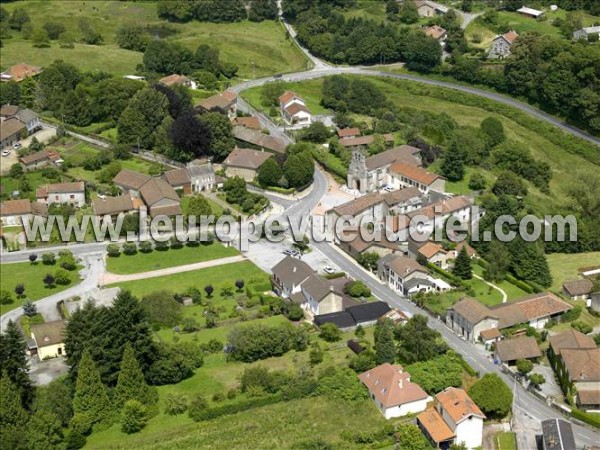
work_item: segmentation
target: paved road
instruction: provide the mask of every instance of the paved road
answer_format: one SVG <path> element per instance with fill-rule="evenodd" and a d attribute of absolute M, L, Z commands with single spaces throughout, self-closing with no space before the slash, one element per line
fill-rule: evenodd
<path fill-rule="evenodd" d="M 352 278 L 363 280 L 369 287 L 377 298 L 386 302 L 391 306 L 407 311 L 412 314 L 425 314 L 422 310 L 376 279 L 337 248 L 330 244 L 324 242 L 318 243 L 313 241 L 312 245 L 330 259 L 343 271 L 349 274 Z M 459 352 L 474 369 L 482 374 L 490 372 L 495 373 L 502 377 L 508 386 L 513 386 L 514 379 L 501 371 L 499 367 L 492 362 L 482 350 L 470 343 L 461 339 L 440 321 L 430 317 L 429 326 L 441 333 L 444 339 L 455 351 Z M 515 389 L 514 406 L 527 412 L 529 416 L 538 421 L 550 418 L 564 418 L 560 413 L 536 397 L 529 393 L 518 384 Z M 600 434 L 585 427 L 573 424 L 576 441 L 581 445 L 593 445 L 600 441 Z"/>
<path fill-rule="evenodd" d="M 61 319 L 55 306 L 59 301 L 68 299 L 75 296 L 82 296 L 97 287 L 100 278 L 104 272 L 104 266 L 103 255 L 100 253 L 92 253 L 83 258 L 85 267 L 82 271 L 82 275 L 85 277 L 82 282 L 70 288 L 42 299 L 34 302 L 39 313 L 43 315 L 47 321 Z M 0 330 L 4 330 L 9 320 L 16 321 L 22 314 L 22 308 L 17 308 L 2 315 L 0 319 Z"/>

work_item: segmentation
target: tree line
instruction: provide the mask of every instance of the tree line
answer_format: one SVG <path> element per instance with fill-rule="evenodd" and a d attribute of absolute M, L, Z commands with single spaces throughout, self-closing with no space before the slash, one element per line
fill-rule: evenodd
<path fill-rule="evenodd" d="M 157 4 L 157 13 L 159 18 L 174 22 L 187 22 L 194 20 L 204 22 L 225 23 L 238 22 L 246 19 L 256 22 L 261 22 L 265 20 L 276 20 L 278 13 L 277 4 L 275 0 L 253 0 L 249 1 L 239 0 L 230 0 L 226 1 L 214 0 L 160 0 Z"/>

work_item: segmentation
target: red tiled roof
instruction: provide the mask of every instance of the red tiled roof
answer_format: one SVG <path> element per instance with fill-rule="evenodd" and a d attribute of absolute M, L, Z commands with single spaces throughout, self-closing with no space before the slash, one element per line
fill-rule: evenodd
<path fill-rule="evenodd" d="M 279 98 L 279 102 L 284 105 L 286 104 L 294 98 L 294 97 L 299 98 L 294 92 L 290 91 L 285 91 Z"/>
<path fill-rule="evenodd" d="M 430 437 L 437 443 L 450 440 L 455 437 L 454 433 L 449 427 L 435 408 L 430 408 L 417 416 L 417 420 L 422 426 Z"/>
<path fill-rule="evenodd" d="M 167 86 L 170 86 L 178 84 L 183 84 L 187 83 L 191 80 L 190 79 L 183 75 L 174 74 L 167 76 L 159 80 L 159 83 L 163 84 Z"/>
<path fill-rule="evenodd" d="M 511 44 L 515 41 L 518 36 L 519 36 L 517 32 L 513 30 L 514 31 L 510 31 L 502 35 L 503 38 L 505 39 Z"/>
<path fill-rule="evenodd" d="M 251 149 L 235 148 L 226 158 L 223 163 L 226 166 L 240 167 L 255 170 L 259 168 L 266 160 L 273 156 L 273 154 L 268 152 Z"/>
<path fill-rule="evenodd" d="M 0 203 L 0 216 L 10 216 L 27 214 L 31 214 L 31 203 L 29 199 L 21 199 L 19 200 L 10 200 Z"/>
<path fill-rule="evenodd" d="M 443 247 L 439 244 L 434 242 L 429 241 L 419 248 L 418 253 L 422 254 L 425 258 L 429 259 L 438 253 L 446 253 Z"/>
<path fill-rule="evenodd" d="M 428 36 L 433 38 L 437 40 L 439 39 L 447 33 L 447 31 L 443 28 L 437 25 L 433 25 L 431 26 L 426 28 L 424 33 Z"/>
<path fill-rule="evenodd" d="M 242 126 L 248 128 L 257 130 L 261 130 L 261 127 L 260 122 L 258 118 L 254 116 L 249 116 L 251 117 L 237 117 L 233 120 L 233 124 L 237 126 Z"/>
<path fill-rule="evenodd" d="M 302 111 L 310 114 L 310 110 L 304 105 L 298 103 L 294 103 L 285 108 L 285 109 L 291 117 Z"/>
<path fill-rule="evenodd" d="M 569 375 L 570 381 L 584 381 L 589 382 L 600 381 L 600 348 L 596 348 L 592 349 L 563 349 L 561 352 L 561 356 Z"/>
<path fill-rule="evenodd" d="M 341 129 L 337 131 L 338 136 L 341 138 L 359 136 L 361 135 L 361 132 L 359 128 L 344 128 L 346 129 Z"/>
<path fill-rule="evenodd" d="M 474 416 L 485 419 L 486 417 L 476 404 L 464 390 L 454 387 L 450 387 L 436 395 L 436 398 L 442 407 L 456 424 L 469 417 Z"/>
<path fill-rule="evenodd" d="M 409 381 L 411 376 L 408 373 L 404 372 L 402 366 L 385 363 L 359 375 L 359 379 L 363 382 L 372 394 L 386 407 L 391 407 L 406 404 L 425 399 L 428 397 L 427 393 L 418 385 Z"/>
<path fill-rule="evenodd" d="M 393 163 L 390 168 L 390 171 L 410 179 L 426 185 L 430 185 L 438 179 L 444 178 L 434 173 L 431 173 L 421 168 L 399 162 Z"/>
<path fill-rule="evenodd" d="M 571 328 L 571 329 L 550 337 L 549 339 L 550 345 L 555 354 L 559 355 L 563 349 L 595 349 L 596 345 L 594 339 L 590 336 L 584 334 L 577 330 Z"/>
<path fill-rule="evenodd" d="M 593 282 L 588 279 L 581 279 L 579 280 L 575 280 L 567 281 L 563 283 L 563 289 L 571 296 L 576 296 L 590 294 L 593 288 Z"/>
<path fill-rule="evenodd" d="M 42 70 L 41 68 L 23 63 L 21 63 L 11 67 L 2 74 L 10 75 L 10 80 L 14 81 L 19 82 L 29 77 L 39 74 Z"/>

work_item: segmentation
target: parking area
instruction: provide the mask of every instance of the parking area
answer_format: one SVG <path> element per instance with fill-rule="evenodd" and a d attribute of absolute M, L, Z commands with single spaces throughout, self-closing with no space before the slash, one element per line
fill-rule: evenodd
<path fill-rule="evenodd" d="M 44 127 L 32 135 L 19 141 L 21 148 L 25 148 L 29 146 L 34 136 L 39 142 L 46 143 L 52 139 L 56 134 L 56 128 Z M 11 147 L 9 155 L 0 157 L 0 174 L 4 175 L 4 174 L 8 173 L 12 165 L 18 162 L 18 150 Z"/>
<path fill-rule="evenodd" d="M 29 374 L 30 378 L 34 384 L 39 386 L 48 384 L 68 372 L 68 366 L 64 357 L 61 357 L 40 361 L 38 357 L 34 356 L 29 358 L 29 368 L 30 366 Z"/>
<path fill-rule="evenodd" d="M 251 243 L 247 252 L 243 254 L 267 273 L 271 273 L 271 269 L 286 256 L 283 252 L 288 249 L 293 249 L 293 242 L 291 238 L 287 237 L 284 241 L 278 243 L 262 239 L 255 243 Z M 301 255 L 300 259 L 305 262 L 320 274 L 325 275 L 324 267 L 330 267 L 339 272 L 339 268 L 328 258 L 316 249 L 310 246 L 311 252 Z"/>

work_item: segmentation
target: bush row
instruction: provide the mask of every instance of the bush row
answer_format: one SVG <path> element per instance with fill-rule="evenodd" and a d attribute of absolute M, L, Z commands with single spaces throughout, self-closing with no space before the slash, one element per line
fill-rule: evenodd
<path fill-rule="evenodd" d="M 246 399 L 233 403 L 231 403 L 207 409 L 193 416 L 195 421 L 205 421 L 214 419 L 226 415 L 233 414 L 249 410 L 255 408 L 269 405 L 277 403 L 283 400 L 282 394 L 278 392 L 274 394 L 269 394 L 259 397 Z"/>
<path fill-rule="evenodd" d="M 573 408 L 571 414 L 575 418 L 580 420 L 583 422 L 593 426 L 600 429 L 600 414 L 588 413 L 584 411 L 580 410 L 576 408 Z"/>
<path fill-rule="evenodd" d="M 459 278 L 455 276 L 449 272 L 443 269 L 432 263 L 427 262 L 426 266 L 427 268 L 441 275 L 445 278 L 449 280 L 454 286 L 459 287 L 463 287 L 468 288 L 468 286 Z"/>

